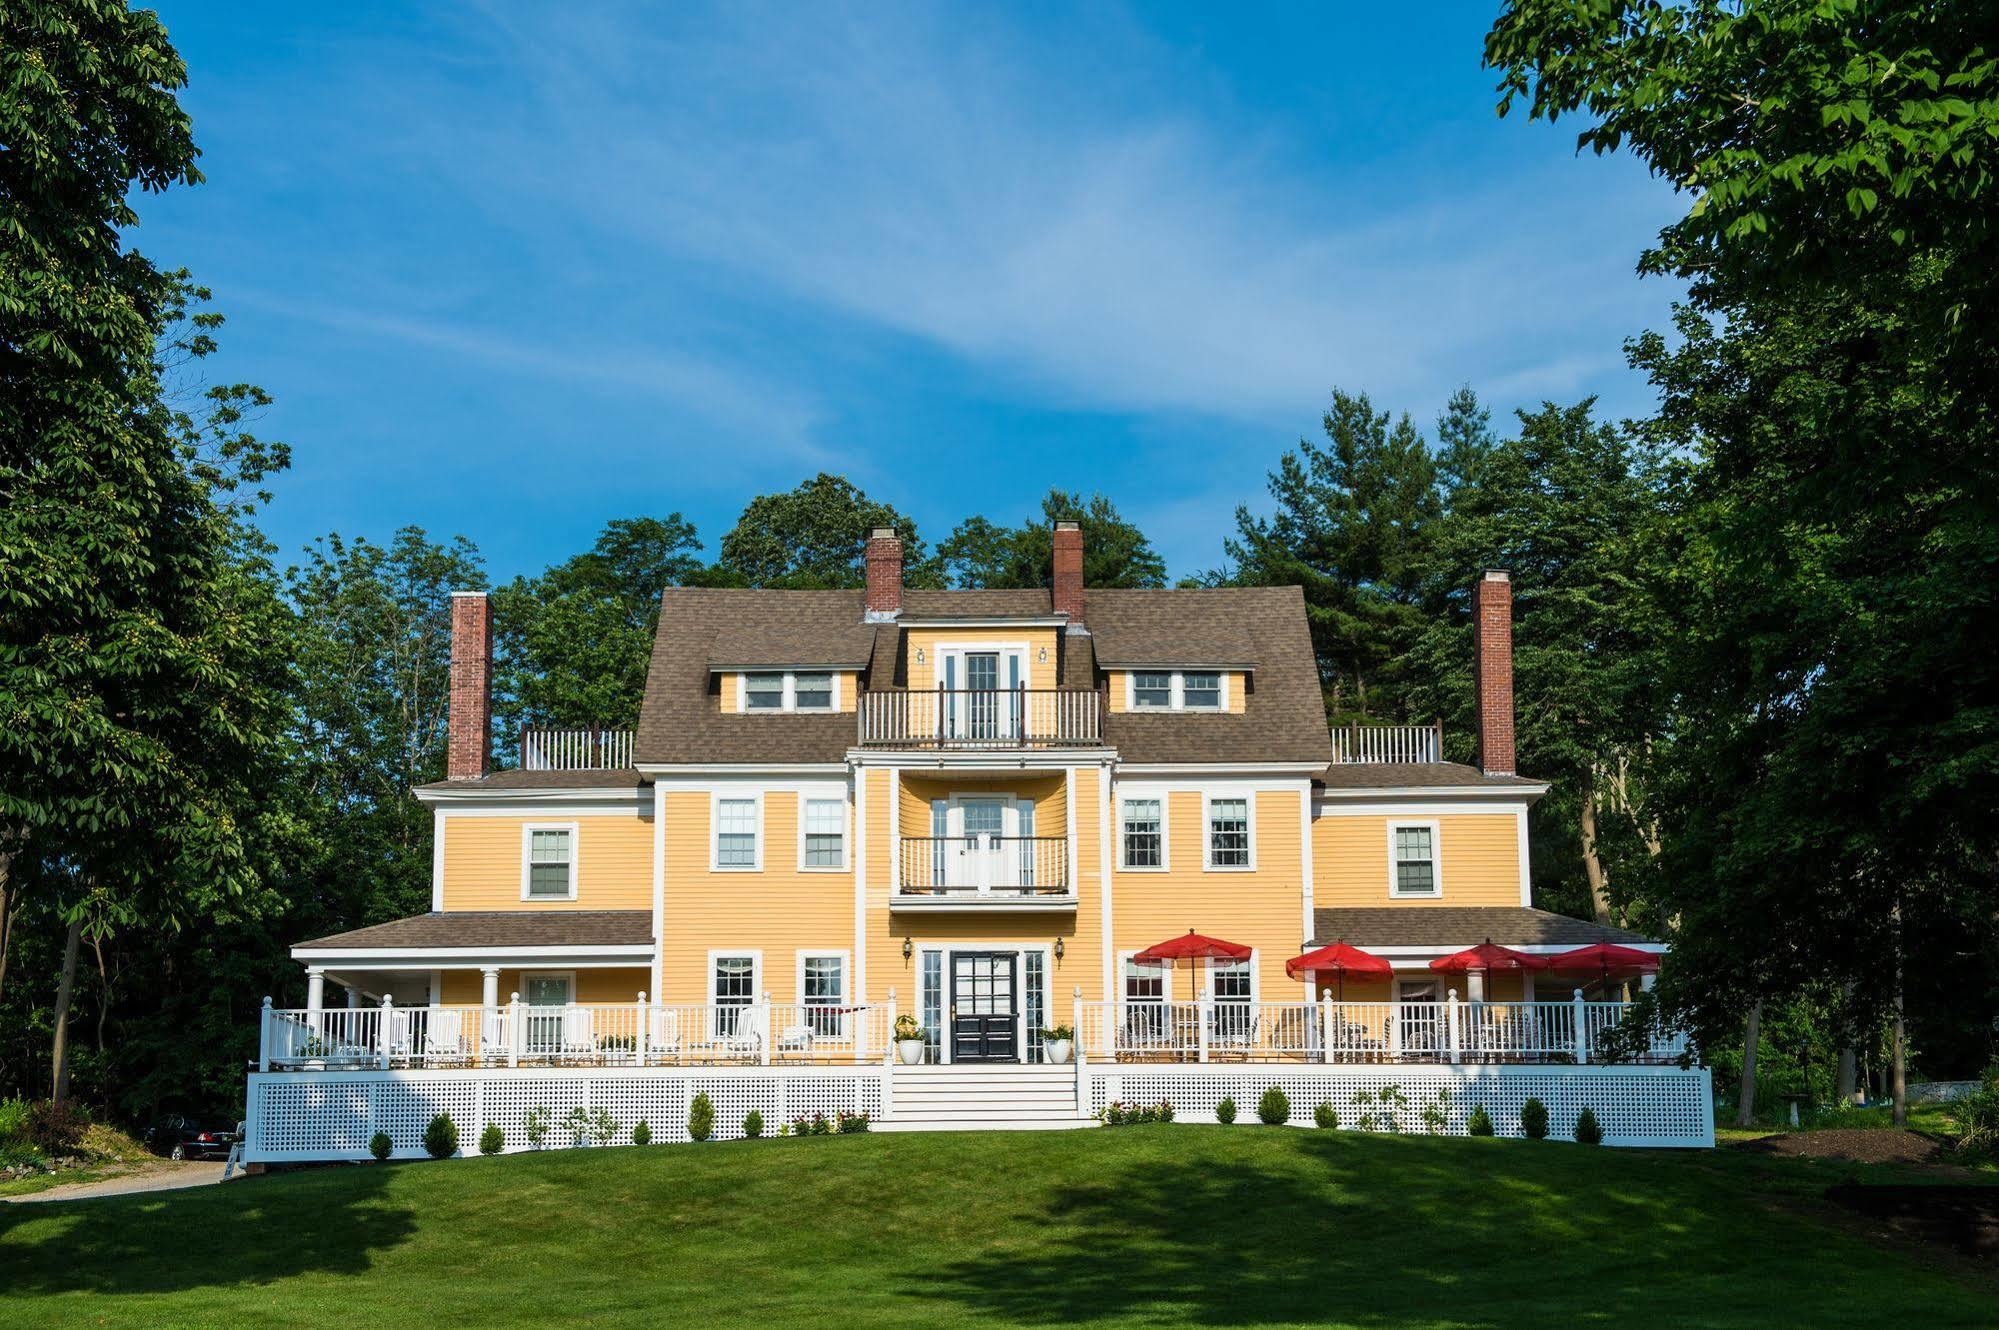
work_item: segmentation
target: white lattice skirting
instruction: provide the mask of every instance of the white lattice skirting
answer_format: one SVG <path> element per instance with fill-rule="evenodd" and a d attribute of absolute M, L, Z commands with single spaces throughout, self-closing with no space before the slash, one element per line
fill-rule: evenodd
<path fill-rule="evenodd" d="M 1089 1066 L 1088 1104 L 1093 1113 L 1116 1101 L 1148 1105 L 1170 1101 L 1180 1121 L 1211 1122 L 1222 1098 L 1234 1098 L 1238 1122 L 1255 1122 L 1257 1102 L 1267 1087 L 1278 1086 L 1289 1099 L 1293 1124 L 1310 1125 L 1315 1106 L 1329 1102 L 1339 1114 L 1341 1128 L 1355 1127 L 1359 1113 L 1385 1109 L 1354 1104 L 1356 1093 L 1375 1095 L 1385 1086 L 1397 1085 L 1407 1100 L 1394 1129 L 1406 1132 L 1424 1132 L 1423 1108 L 1434 1103 L 1442 1110 L 1442 1133 L 1465 1134 L 1467 1117 L 1475 1106 L 1484 1106 L 1499 1136 L 1520 1136 L 1520 1107 L 1531 1096 L 1548 1108 L 1550 1138 L 1572 1140 L 1577 1117 L 1585 1107 L 1595 1114 L 1607 1145 L 1642 1147 L 1712 1147 L 1715 1139 L 1710 1071 L 1666 1066 L 1445 1066 L 1279 1066 L 1190 1064 L 1151 1067 Z M 1448 1101 L 1437 1103 L 1442 1090 L 1449 1090 Z"/>
<path fill-rule="evenodd" d="M 739 1139 L 747 1112 L 760 1111 L 767 1135 L 792 1118 L 848 1111 L 882 1117 L 885 1068 L 746 1068 L 688 1069 L 568 1069 L 389 1071 L 311 1074 L 250 1074 L 245 1162 L 288 1162 L 367 1159 L 369 1139 L 379 1130 L 390 1135 L 395 1158 L 423 1157 L 422 1132 L 438 1113 L 449 1115 L 457 1127 L 462 1151 L 472 1154 L 487 1123 L 501 1126 L 507 1153 L 529 1149 L 525 1119 L 536 1106 L 548 1108 L 552 1125 L 546 1143 L 552 1147 L 571 1144 L 561 1121 L 573 1108 L 604 1109 L 620 1124 L 613 1144 L 630 1144 L 635 1123 L 646 1120 L 655 1143 L 686 1142 L 688 1109 L 695 1094 L 706 1092 L 715 1106 L 715 1139 Z"/>

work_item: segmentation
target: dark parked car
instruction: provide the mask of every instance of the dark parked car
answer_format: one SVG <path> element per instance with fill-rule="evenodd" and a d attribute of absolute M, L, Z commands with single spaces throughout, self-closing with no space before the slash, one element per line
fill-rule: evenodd
<path fill-rule="evenodd" d="M 153 1152 L 176 1160 L 210 1158 L 225 1158 L 240 1136 L 237 1124 L 224 1123 L 221 1119 L 169 1113 L 145 1131 L 144 1142 Z"/>

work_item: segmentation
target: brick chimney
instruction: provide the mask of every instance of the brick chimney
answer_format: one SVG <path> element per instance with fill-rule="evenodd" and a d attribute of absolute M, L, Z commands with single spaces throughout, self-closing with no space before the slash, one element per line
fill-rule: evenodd
<path fill-rule="evenodd" d="M 865 619 L 870 622 L 892 621 L 898 617 L 902 606 L 903 553 L 900 540 L 892 526 L 872 528 L 865 547 L 866 586 L 864 598 Z"/>
<path fill-rule="evenodd" d="M 1079 523 L 1075 521 L 1056 521 L 1052 537 L 1052 608 L 1054 612 L 1068 614 L 1068 631 L 1085 632 L 1084 613 L 1083 539 Z"/>
<path fill-rule="evenodd" d="M 1475 587 L 1473 597 L 1473 628 L 1475 639 L 1475 706 L 1477 725 L 1478 763 L 1486 775 L 1515 775 L 1515 726 L 1513 688 L 1512 599 L 1510 575 L 1506 570 L 1488 569 Z"/>
<path fill-rule="evenodd" d="M 452 593 L 452 636 L 449 672 L 447 776 L 452 780 L 476 780 L 489 774 L 491 749 L 491 635 L 488 597 L 484 591 L 461 591 Z"/>

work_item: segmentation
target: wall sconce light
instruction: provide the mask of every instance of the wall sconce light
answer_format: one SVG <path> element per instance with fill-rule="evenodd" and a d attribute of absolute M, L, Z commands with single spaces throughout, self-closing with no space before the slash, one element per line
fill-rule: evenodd
<path fill-rule="evenodd" d="M 915 655 L 916 663 L 921 664 L 925 662 L 925 653 L 923 647 L 917 647 Z"/>
<path fill-rule="evenodd" d="M 902 955 L 905 960 L 911 959 L 913 953 L 913 943 L 911 937 L 904 937 L 902 944 Z"/>
<path fill-rule="evenodd" d="M 1038 658 L 1038 662 L 1043 664 L 1047 663 L 1048 657 L 1048 649 L 1044 646 L 1039 649 Z"/>
<path fill-rule="evenodd" d="M 1064 942 L 1063 938 L 1059 937 L 1055 939 L 1054 948 L 1054 957 L 1059 960 L 1064 956 Z"/>

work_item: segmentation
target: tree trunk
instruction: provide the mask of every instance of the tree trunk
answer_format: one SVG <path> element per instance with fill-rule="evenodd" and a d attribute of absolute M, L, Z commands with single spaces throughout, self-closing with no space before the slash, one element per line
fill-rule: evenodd
<path fill-rule="evenodd" d="M 83 920 L 80 910 L 67 927 L 64 956 L 53 1014 L 52 1085 L 52 1098 L 58 1103 L 66 1102 L 69 1096 L 70 1067 L 69 1062 L 68 1016 L 73 996 L 80 949 Z"/>
<path fill-rule="evenodd" d="M 1753 1125 L 1755 1098 L 1757 1051 L 1760 1038 L 1760 1022 L 1762 1003 L 1760 999 L 1751 1006 L 1746 1021 L 1744 1040 L 1744 1050 L 1736 1125 L 1745 1128 Z"/>
<path fill-rule="evenodd" d="M 1857 1086 L 1857 1051 L 1854 1040 L 1852 1007 L 1856 985 L 1850 981 L 1844 985 L 1845 1009 L 1842 1013 L 1842 1038 L 1838 1056 L 1835 1090 L 1835 1099 L 1842 1107 L 1854 1103 Z"/>
<path fill-rule="evenodd" d="M 18 908 L 17 892 L 12 875 L 14 852 L 6 847 L 7 842 L 0 839 L 0 995 L 3 995 L 14 921 Z"/>
<path fill-rule="evenodd" d="M 1607 925 L 1612 921 L 1606 874 L 1598 850 L 1598 835 L 1596 811 L 1596 785 L 1594 770 L 1585 772 L 1581 793 L 1580 822 L 1581 848 L 1589 886 L 1594 916 L 1597 923 Z"/>
<path fill-rule="evenodd" d="M 1894 1124 L 1899 1128 L 1907 1125 L 1906 1039 L 1904 1001 L 1904 965 L 1901 908 L 1899 896 L 1892 910 L 1894 944 L 1894 977 L 1891 1072 L 1892 1116 Z"/>

